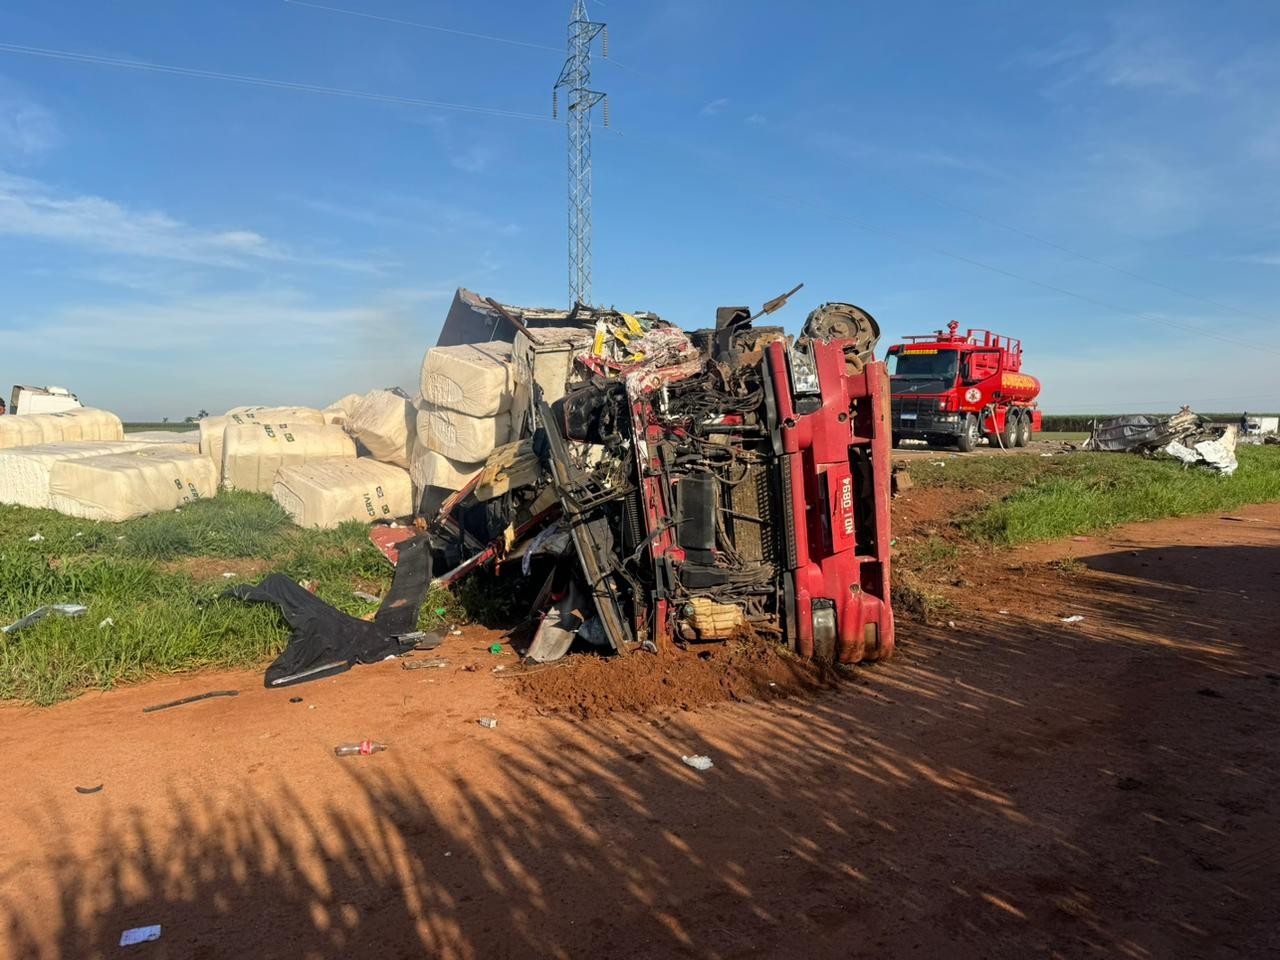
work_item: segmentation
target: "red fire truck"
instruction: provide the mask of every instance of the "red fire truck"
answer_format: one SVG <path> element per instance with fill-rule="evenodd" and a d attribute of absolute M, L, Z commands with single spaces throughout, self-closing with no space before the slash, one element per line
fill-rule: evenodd
<path fill-rule="evenodd" d="M 1038 379 L 1022 372 L 1022 341 L 974 328 L 960 336 L 957 321 L 950 322 L 946 331 L 938 330 L 931 335 L 909 336 L 887 351 L 891 375 L 891 422 L 894 447 L 902 440 L 922 440 L 933 446 L 953 445 L 966 452 L 974 450 L 984 435 L 992 446 L 1011 448 L 1025 446 L 1033 433 L 1041 430 L 1041 414 L 1035 401 L 1041 387 Z"/>

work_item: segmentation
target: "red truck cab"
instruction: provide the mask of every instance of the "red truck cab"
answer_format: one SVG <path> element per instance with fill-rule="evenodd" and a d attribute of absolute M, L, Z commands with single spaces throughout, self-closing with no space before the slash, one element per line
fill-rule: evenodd
<path fill-rule="evenodd" d="M 922 440 L 933 446 L 955 445 L 964 452 L 974 450 L 984 435 L 990 444 L 1010 448 L 1025 446 L 1041 427 L 1041 414 L 1036 404 L 1041 382 L 1022 371 L 1022 341 L 974 328 L 961 335 L 954 320 L 945 331 L 939 330 L 930 335 L 906 337 L 887 351 L 891 389 L 891 421 L 894 446 L 902 440 Z"/>

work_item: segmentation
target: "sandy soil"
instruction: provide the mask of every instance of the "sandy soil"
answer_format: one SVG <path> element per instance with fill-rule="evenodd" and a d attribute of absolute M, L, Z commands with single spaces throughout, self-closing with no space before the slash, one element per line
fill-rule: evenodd
<path fill-rule="evenodd" d="M 724 703 L 579 718 L 524 696 L 511 655 L 491 656 L 481 630 L 445 641 L 451 669 L 410 671 L 391 661 L 290 691 L 264 691 L 259 672 L 180 676 L 47 708 L 0 707 L 5 802 L 0 818 L 0 953 L 14 957 L 610 957 L 1044 957 L 1203 958 L 1280 956 L 1277 736 L 1280 732 L 1280 504 L 1214 517 L 1129 526 L 1102 537 L 966 558 L 968 587 L 952 590 L 954 627 L 900 623 L 899 655 L 823 692 Z M 332 745 L 365 737 L 387 741 L 390 751 L 369 757 L 334 758 Z M 239 695 L 143 715 L 146 705 L 225 687 Z M 124 928 L 162 923 L 161 941 L 123 950 L 115 946 Z M 715 768 L 695 772 L 680 756 L 707 753 Z M 484 714 L 500 719 L 492 731 L 475 723 Z"/>

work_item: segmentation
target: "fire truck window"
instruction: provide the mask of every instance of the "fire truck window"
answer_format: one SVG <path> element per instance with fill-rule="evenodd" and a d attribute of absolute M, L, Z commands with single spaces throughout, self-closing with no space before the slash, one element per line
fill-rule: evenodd
<path fill-rule="evenodd" d="M 999 353 L 995 351 L 976 351 L 971 355 L 969 367 L 969 376 L 974 380 L 983 380 L 999 372 Z"/>
<path fill-rule="evenodd" d="M 958 356 L 955 350 L 931 352 L 901 352 L 890 356 L 890 376 L 913 378 L 917 377 L 954 379 L 956 373 Z"/>

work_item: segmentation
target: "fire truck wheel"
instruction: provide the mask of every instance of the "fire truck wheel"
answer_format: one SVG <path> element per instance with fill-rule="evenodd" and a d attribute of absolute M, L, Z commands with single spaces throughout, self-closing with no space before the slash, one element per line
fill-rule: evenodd
<path fill-rule="evenodd" d="M 1018 440 L 1020 433 L 1021 418 L 1016 410 L 1010 410 L 1006 416 L 1005 430 L 999 437 L 1000 445 L 1006 448 L 1013 448 L 1019 445 Z"/>
<path fill-rule="evenodd" d="M 1032 429 L 1031 414 L 1025 414 L 1020 420 L 1019 424 L 1017 445 L 1020 447 L 1025 447 L 1031 442 Z"/>
<path fill-rule="evenodd" d="M 962 431 L 957 440 L 958 449 L 962 452 L 971 452 L 977 447 L 979 439 L 979 426 L 975 415 L 970 414 L 966 416 Z"/>

